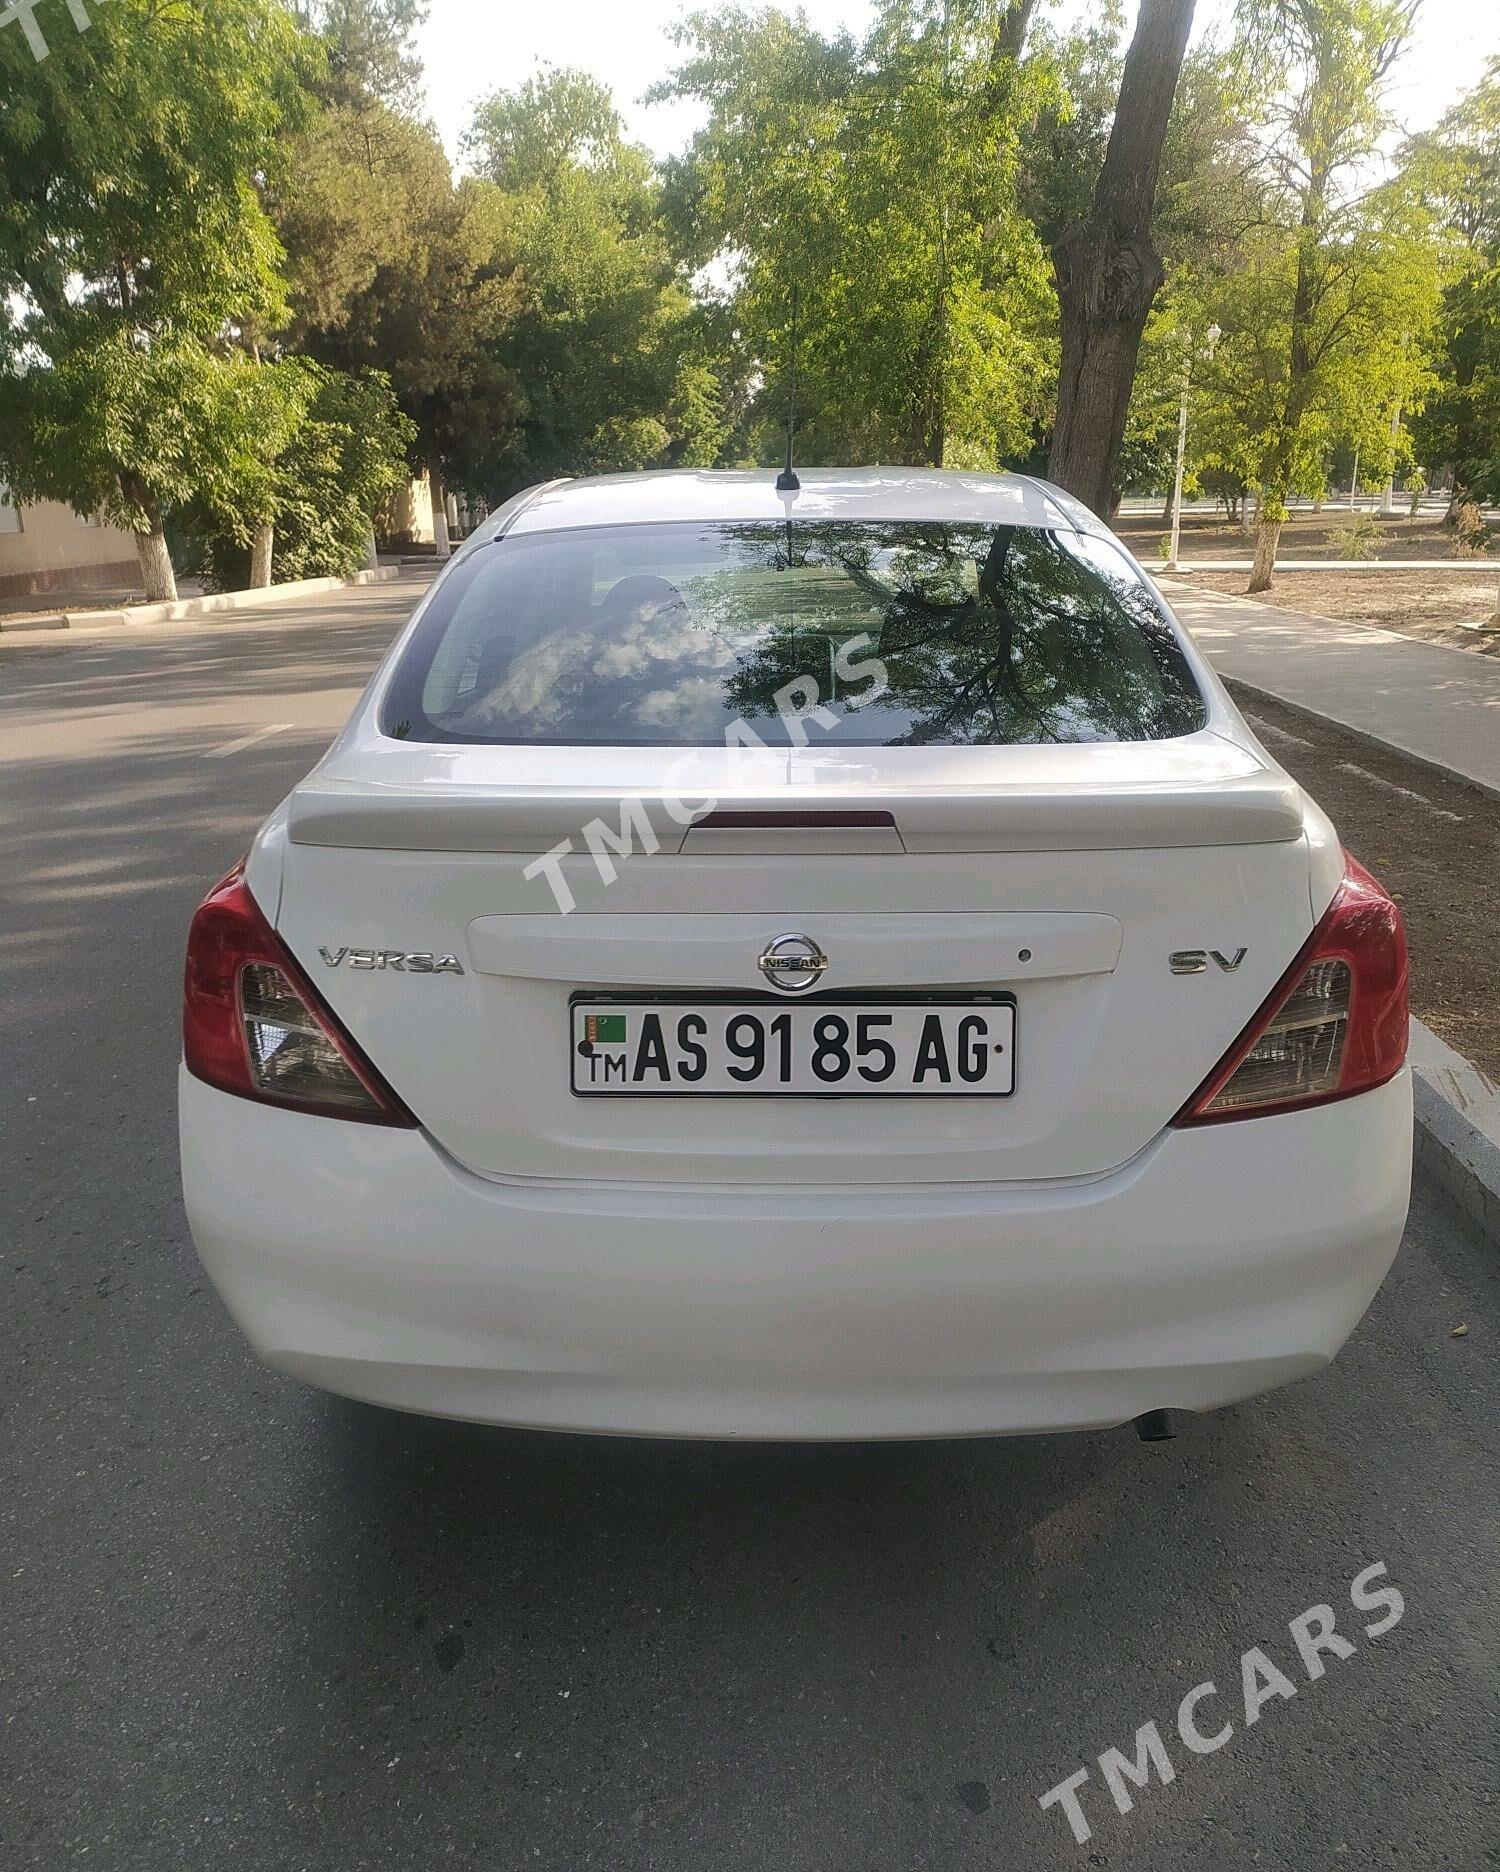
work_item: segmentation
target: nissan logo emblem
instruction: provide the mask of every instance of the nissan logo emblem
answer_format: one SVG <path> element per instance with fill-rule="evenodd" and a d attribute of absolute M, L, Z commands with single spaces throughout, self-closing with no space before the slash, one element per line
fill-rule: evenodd
<path fill-rule="evenodd" d="M 769 943 L 759 958 L 761 972 L 773 987 L 788 992 L 802 991 L 815 986 L 829 966 L 829 959 L 817 943 L 805 935 L 793 933 L 780 936 Z"/>

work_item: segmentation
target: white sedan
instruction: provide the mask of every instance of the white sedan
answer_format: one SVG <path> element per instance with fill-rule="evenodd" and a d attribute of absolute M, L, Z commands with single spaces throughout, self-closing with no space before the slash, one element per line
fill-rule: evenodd
<path fill-rule="evenodd" d="M 765 472 L 634 474 L 532 489 L 492 516 L 434 583 L 329 753 L 264 824 L 247 859 L 205 898 L 189 936 L 180 1124 L 187 1209 L 203 1262 L 233 1315 L 270 1365 L 330 1390 L 393 1407 L 504 1424 L 662 1435 L 868 1438 L 1061 1430 L 1208 1410 L 1316 1371 L 1336 1354 L 1377 1291 L 1404 1229 L 1411 1154 L 1406 952 L 1399 911 L 1260 744 L 1137 564 L 1097 519 L 1062 492 L 1026 477 L 874 469 L 806 472 L 793 492 Z"/>

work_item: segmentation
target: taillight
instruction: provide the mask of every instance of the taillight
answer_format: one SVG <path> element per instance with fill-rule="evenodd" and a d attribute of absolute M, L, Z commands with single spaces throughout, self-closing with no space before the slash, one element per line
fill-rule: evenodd
<path fill-rule="evenodd" d="M 1175 1121 L 1181 1126 L 1288 1110 L 1348 1097 L 1388 1082 L 1400 1069 L 1406 1057 L 1409 1023 L 1407 947 L 1399 910 L 1376 879 L 1346 852 L 1346 875 L 1335 899 L 1304 948 L 1256 1016 Z"/>
<path fill-rule="evenodd" d="M 247 887 L 241 865 L 215 886 L 196 911 L 189 935 L 184 992 L 184 1057 L 189 1070 L 204 1082 L 230 1093 L 307 1112 L 408 1128 L 417 1122 L 326 1007 L 261 912 Z"/>

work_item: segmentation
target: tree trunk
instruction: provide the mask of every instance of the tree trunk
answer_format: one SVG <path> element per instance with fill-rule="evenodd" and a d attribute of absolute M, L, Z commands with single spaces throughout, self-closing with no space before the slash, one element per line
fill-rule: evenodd
<path fill-rule="evenodd" d="M 1279 538 L 1284 523 L 1281 519 L 1267 517 L 1269 509 L 1263 508 L 1257 531 L 1257 544 L 1248 592 L 1252 594 L 1271 590 L 1273 584 Z"/>
<path fill-rule="evenodd" d="M 430 465 L 428 471 L 434 531 L 435 555 L 441 561 L 451 556 L 452 548 L 447 516 L 446 493 L 436 466 Z"/>
<path fill-rule="evenodd" d="M 1023 55 L 1029 28 L 1038 0 L 1012 0 L 1000 24 L 991 63 L 997 64 L 1004 59 L 1019 60 Z"/>
<path fill-rule="evenodd" d="M 150 531 L 135 532 L 134 536 L 147 602 L 177 602 L 178 592 L 173 565 L 162 525 L 158 520 Z"/>
<path fill-rule="evenodd" d="M 1152 215 L 1163 144 L 1192 23 L 1195 0 L 1142 0 L 1135 32 L 1126 60 L 1110 140 L 1089 216 L 1065 230 L 1052 249 L 1062 317 L 1062 355 L 1057 416 L 1049 459 L 1049 476 L 1104 517 L 1110 504 L 1143 329 L 1165 272 L 1151 237 Z"/>
<path fill-rule="evenodd" d="M 371 571 L 379 570 L 378 544 L 374 527 L 372 523 L 367 528 L 365 552 L 365 569 Z"/>
<path fill-rule="evenodd" d="M 274 524 L 266 523 L 256 527 L 252 540 L 249 581 L 250 589 L 260 589 L 271 585 L 273 576 Z"/>

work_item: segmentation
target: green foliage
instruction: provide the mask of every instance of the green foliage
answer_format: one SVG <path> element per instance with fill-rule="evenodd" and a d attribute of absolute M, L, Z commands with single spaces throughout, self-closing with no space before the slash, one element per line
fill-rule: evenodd
<path fill-rule="evenodd" d="M 695 310 L 671 253 L 662 219 L 660 187 L 645 151 L 628 142 L 607 94 L 595 81 L 573 71 L 548 71 L 481 104 L 466 147 L 498 205 L 508 283 L 515 293 L 507 319 L 492 337 L 488 352 L 516 388 L 515 422 L 492 439 L 478 470 L 483 484 L 497 496 L 555 475 L 623 470 L 661 464 L 706 465 L 715 460 L 727 434 L 726 391 L 705 347 L 709 325 Z"/>
<path fill-rule="evenodd" d="M 659 168 L 626 135 L 607 88 L 580 71 L 546 71 L 479 104 L 465 149 L 474 174 L 457 182 L 433 128 L 418 119 L 421 0 L 110 0 L 36 64 L 19 31 L 0 32 L 0 471 L 24 496 L 60 498 L 147 532 L 173 512 L 205 527 L 224 575 L 258 525 L 275 524 L 279 576 L 357 564 L 367 512 L 408 460 L 494 498 L 551 475 L 777 459 L 793 404 L 792 315 L 797 306 L 796 424 L 802 460 L 927 461 L 980 468 L 1035 455 L 1054 413 L 1059 317 L 1047 247 L 1087 212 L 1118 99 L 1125 4 L 1110 0 L 1068 33 L 1031 19 L 1031 49 L 1016 56 L 1030 8 L 999 0 L 879 0 L 860 35 L 816 33 L 801 14 L 732 5 L 689 15 L 676 28 L 677 66 L 653 94 L 699 106 L 704 125 L 684 156 Z M 1240 0 L 1234 46 L 1204 42 L 1187 59 L 1164 151 L 1154 224 L 1169 276 L 1145 334 L 1120 469 L 1126 486 L 1170 486 L 1184 376 L 1190 381 L 1188 483 L 1234 503 L 1253 486 L 1272 525 L 1292 491 L 1317 492 L 1354 451 L 1376 484 L 1420 454 L 1483 498 L 1500 498 L 1500 64 L 1381 180 L 1391 68 L 1410 23 L 1410 0 Z M 1225 337 L 1210 362 L 1203 335 L 1216 321 Z"/>
<path fill-rule="evenodd" d="M 1367 561 L 1378 557 L 1379 550 L 1387 541 L 1387 535 L 1373 514 L 1360 513 L 1350 523 L 1340 536 L 1339 557 L 1345 561 Z"/>
<path fill-rule="evenodd" d="M 1210 39 L 1189 53 L 1181 74 L 1162 155 L 1152 234 L 1169 267 L 1203 268 L 1228 259 L 1243 227 L 1256 218 L 1260 199 L 1245 166 L 1244 118 L 1248 103 L 1244 78 L 1235 58 Z M 1021 128 L 1021 158 L 1016 180 L 1019 201 L 1049 250 L 1065 228 L 1087 217 L 1107 145 L 1122 76 L 1121 9 L 1117 3 L 1097 10 L 1091 20 L 1060 37 L 1045 27 L 1033 28 L 1034 62 L 1052 68 L 1055 84 L 1040 109 Z"/>
<path fill-rule="evenodd" d="M 686 355 L 680 365 L 667 411 L 667 427 L 672 439 L 667 446 L 675 451 L 675 465 L 692 468 L 712 468 L 718 459 L 727 434 L 726 398 L 722 381 L 705 357 Z"/>
<path fill-rule="evenodd" d="M 268 194 L 286 256 L 291 314 L 287 330 L 296 344 L 317 334 L 342 330 L 362 310 L 379 277 L 389 280 L 422 269 L 454 193 L 445 153 L 432 131 L 373 98 L 334 102 L 320 109 L 293 144 L 288 176 Z"/>
<path fill-rule="evenodd" d="M 257 508 L 265 504 L 264 451 L 277 446 L 297 419 L 275 380 L 241 356 L 225 356 L 187 334 L 169 334 L 149 342 L 116 330 L 68 349 L 50 366 L 36 365 L 0 376 L 0 475 L 24 499 L 58 499 L 136 533 L 155 531 L 167 510 L 196 499 L 225 505 L 244 498 Z"/>
<path fill-rule="evenodd" d="M 1120 485 L 1128 490 L 1165 491 L 1175 477 L 1178 413 L 1185 377 L 1188 385 L 1190 420 L 1184 489 L 1190 499 L 1207 490 L 1226 500 L 1232 514 L 1255 470 L 1254 450 L 1222 403 L 1222 390 L 1212 374 L 1209 333 L 1223 309 L 1220 287 L 1242 266 L 1242 245 L 1267 214 L 1266 189 L 1256 168 L 1246 113 L 1251 105 L 1237 55 L 1210 42 L 1192 51 L 1185 63 L 1164 148 L 1153 233 L 1166 261 L 1167 281 L 1148 320 L 1142 342 L 1120 462 Z"/>
<path fill-rule="evenodd" d="M 1139 355 L 1131 406 L 1120 455 L 1119 484 L 1124 491 L 1145 493 L 1168 490 L 1174 482 L 1180 404 L 1186 377 L 1197 401 L 1193 367 L 1196 352 L 1202 348 L 1201 331 L 1194 332 L 1198 314 L 1186 275 L 1181 275 L 1164 289 L 1148 319 Z"/>
<path fill-rule="evenodd" d="M 277 0 L 117 0 L 93 15 L 88 32 L 62 36 L 44 62 L 34 62 L 19 33 L 0 33 L 0 306 L 0 456 L 10 484 L 32 497 L 61 499 L 158 542 L 166 512 L 191 499 L 223 500 L 237 481 L 252 505 L 267 498 L 260 450 L 280 435 L 283 415 L 272 386 L 247 378 L 248 362 L 228 352 L 232 332 L 253 340 L 283 315 L 280 250 L 258 190 L 283 161 L 281 138 L 301 121 L 320 56 Z"/>
<path fill-rule="evenodd" d="M 1492 59 L 1478 86 L 1446 114 L 1434 132 L 1411 145 L 1407 156 L 1413 185 L 1424 190 L 1453 242 L 1444 293 L 1437 388 L 1416 426 L 1416 444 L 1424 459 L 1452 465 L 1458 486 L 1475 490 L 1486 500 L 1500 499 L 1500 58 Z"/>
<path fill-rule="evenodd" d="M 1201 461 L 1235 473 L 1280 501 L 1293 492 L 1322 492 L 1328 455 L 1338 443 L 1359 450 L 1365 475 L 1383 480 L 1391 468 L 1391 415 L 1397 404 L 1409 413 L 1419 406 L 1431 377 L 1425 354 L 1437 297 L 1436 257 L 1422 208 L 1398 184 L 1367 197 L 1337 237 L 1318 245 L 1271 227 L 1244 241 L 1239 268 L 1214 284 L 1209 302 L 1225 334 L 1213 364 L 1205 372 L 1205 410 L 1196 430 Z"/>
<path fill-rule="evenodd" d="M 1033 57 L 1049 65 L 1055 80 L 1033 114 L 1019 126 L 1020 154 L 1015 180 L 1018 202 L 1048 251 L 1065 229 L 1086 217 L 1104 158 L 1123 68 L 1121 8 L 1116 4 L 1102 8 L 1091 20 L 1060 36 L 1043 21 L 1032 27 Z"/>
<path fill-rule="evenodd" d="M 492 184 L 473 178 L 456 185 L 436 134 L 371 97 L 327 107 L 310 126 L 297 152 L 297 186 L 278 193 L 274 205 L 287 248 L 293 318 L 288 333 L 292 345 L 330 367 L 350 372 L 372 369 L 386 372 L 402 409 L 417 427 L 414 456 L 454 480 L 477 479 L 490 447 L 509 434 L 517 404 L 515 378 L 493 349 L 521 302 L 521 285 L 506 243 L 507 204 Z"/>
<path fill-rule="evenodd" d="M 709 120 L 667 182 L 676 237 L 694 264 L 732 255 L 727 294 L 762 387 L 747 425 L 753 449 L 769 459 L 792 404 L 791 309 L 798 302 L 797 419 L 804 459 L 933 461 L 984 467 L 1028 448 L 1045 411 L 1056 356 L 1046 254 L 1016 198 L 1021 128 L 1056 92 L 1047 66 L 1018 64 L 1001 50 L 1006 7 L 995 0 L 885 0 L 864 40 L 822 37 L 800 16 L 729 9 L 690 15 L 677 31 L 682 62 L 654 96 L 692 99 L 706 109 Z"/>
<path fill-rule="evenodd" d="M 143 346 L 118 332 L 67 354 L 59 364 L 0 377 L 0 476 L 23 499 L 58 499 L 134 532 L 152 532 L 172 511 L 178 538 L 184 528 L 203 541 L 211 576 L 222 586 L 244 585 L 252 533 L 270 522 L 277 530 L 276 577 L 289 578 L 350 572 L 362 562 L 370 513 L 403 478 L 412 432 L 381 377 L 333 374 L 302 358 L 259 365 L 243 354 L 214 352 L 187 336 Z"/>
<path fill-rule="evenodd" d="M 646 181 L 643 155 L 624 141 L 622 124 L 607 88 L 587 74 L 571 69 L 542 71 L 514 90 L 497 91 L 477 106 L 466 144 L 490 180 L 510 194 L 552 189 L 567 173 L 585 168 L 604 190 L 613 181 L 618 189 L 617 205 L 623 210 L 639 204 L 639 194 Z"/>
<path fill-rule="evenodd" d="M 12 348 L 34 342 L 50 357 L 123 325 L 157 330 L 168 322 L 209 339 L 225 325 L 265 324 L 280 313 L 279 248 L 257 193 L 257 180 L 280 169 L 283 138 L 300 120 L 319 56 L 277 0 L 110 0 L 85 33 L 59 33 L 45 62 L 35 63 L 19 31 L 0 32 L 0 304 L 13 295 Z"/>
<path fill-rule="evenodd" d="M 1405 172 L 1372 187 L 1370 169 L 1388 122 L 1385 102 L 1389 76 L 1411 22 L 1405 0 L 1242 0 L 1242 71 L 1262 88 L 1256 111 L 1265 126 L 1243 150 L 1261 202 L 1258 215 L 1235 245 L 1233 262 L 1202 281 L 1202 306 L 1225 333 L 1214 361 L 1203 373 L 1205 398 L 1194 432 L 1200 464 L 1260 490 L 1264 544 L 1272 545 L 1292 492 L 1322 492 L 1330 454 L 1340 445 L 1359 450 L 1364 473 L 1384 479 L 1408 448 L 1398 429 L 1396 458 L 1391 445 L 1393 414 L 1417 411 L 1433 381 L 1429 359 L 1439 296 L 1439 249 L 1424 193 Z"/>
<path fill-rule="evenodd" d="M 428 14 L 427 0 L 293 0 L 295 13 L 306 30 L 319 36 L 327 48 L 327 75 L 322 90 L 330 101 L 347 105 L 373 99 L 403 110 L 415 110 L 421 95 L 422 67 L 411 43 Z"/>
<path fill-rule="evenodd" d="M 326 370 L 305 359 L 293 358 L 255 372 L 275 385 L 270 394 L 294 417 L 275 438 L 268 437 L 261 454 L 267 500 L 252 514 L 237 483 L 234 499 L 215 505 L 200 500 L 194 524 L 205 545 L 209 580 L 221 589 L 236 589 L 246 584 L 252 535 L 259 521 L 275 523 L 273 575 L 276 581 L 351 574 L 363 563 L 371 516 L 382 500 L 404 482 L 415 428 L 400 411 L 386 379 L 372 371 L 353 376 Z"/>

